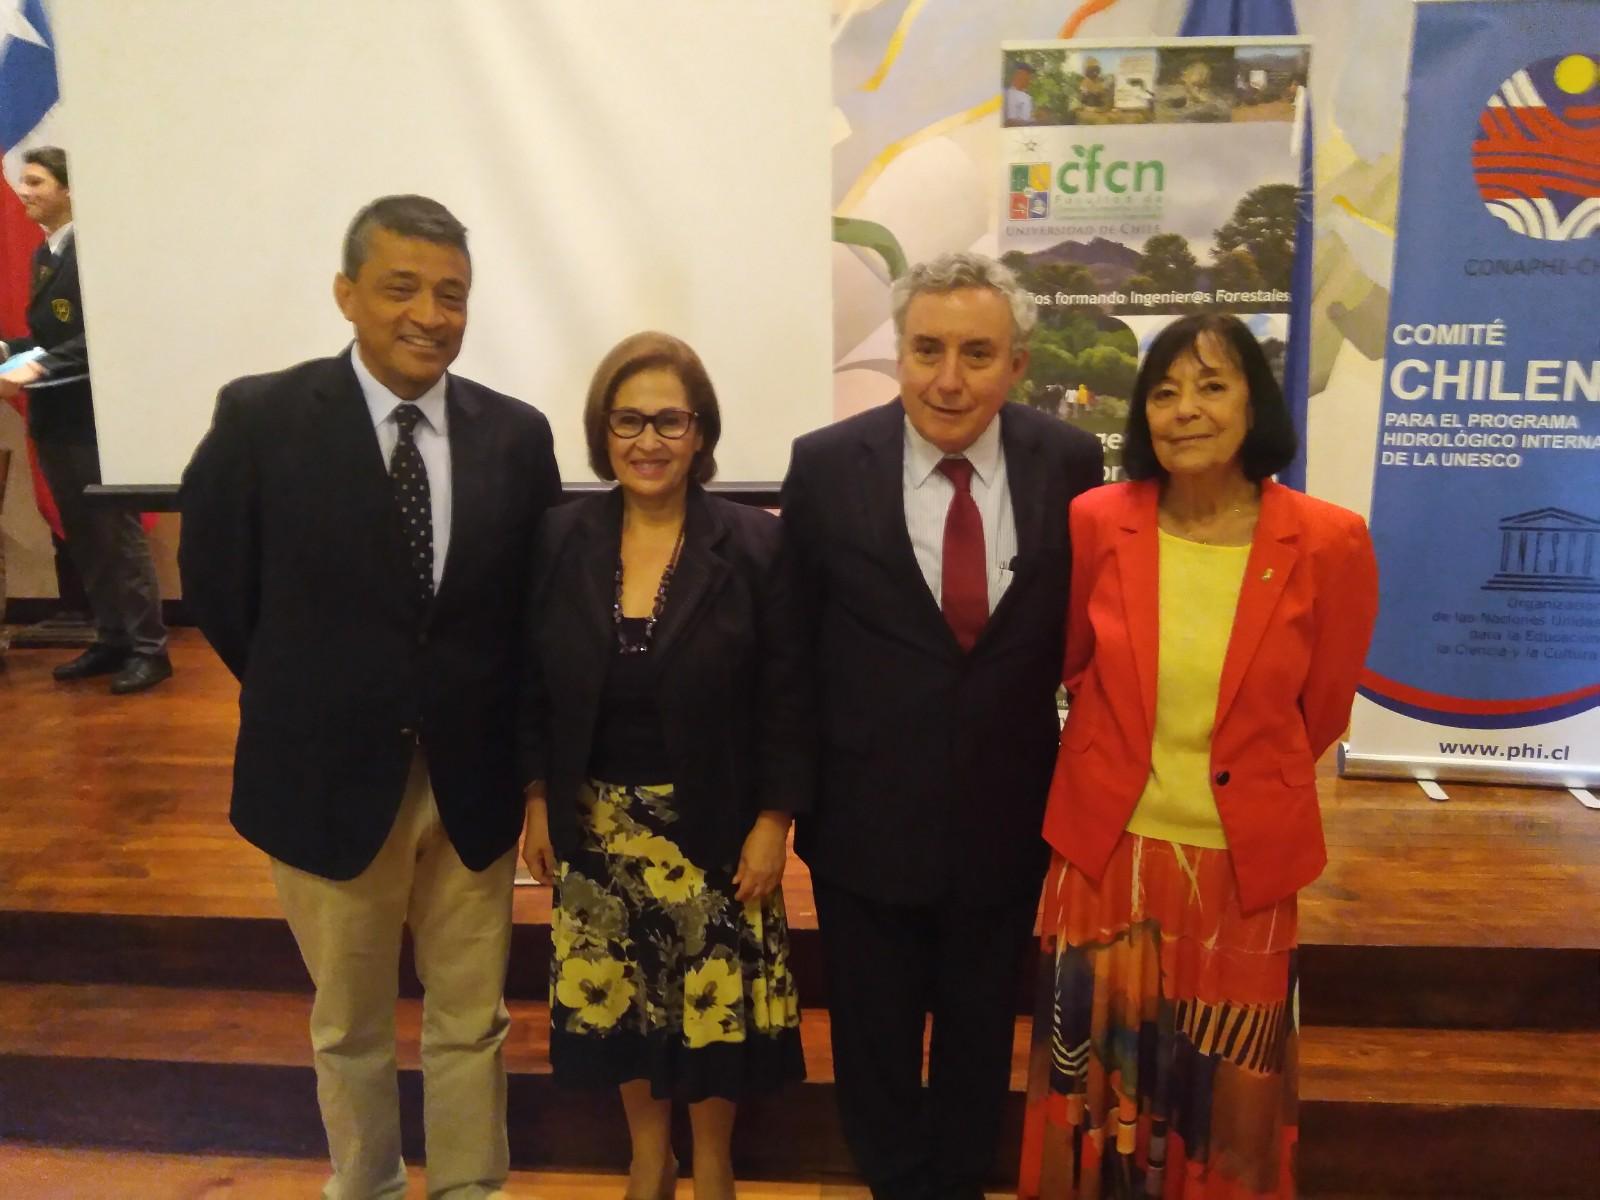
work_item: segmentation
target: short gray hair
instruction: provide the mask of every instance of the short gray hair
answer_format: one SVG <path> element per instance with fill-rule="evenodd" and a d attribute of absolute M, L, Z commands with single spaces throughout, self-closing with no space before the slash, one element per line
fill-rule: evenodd
<path fill-rule="evenodd" d="M 342 271 L 346 278 L 355 280 L 368 255 L 373 232 L 380 228 L 402 237 L 415 238 L 456 248 L 471 262 L 465 226 L 440 202 L 421 195 L 401 194 L 380 197 L 365 205 L 350 222 L 343 245 Z"/>
<path fill-rule="evenodd" d="M 906 313 L 912 300 L 918 295 L 926 293 L 943 293 L 966 288 L 989 288 L 999 292 L 1009 305 L 1012 317 L 1013 351 L 1019 351 L 1025 347 L 1038 319 L 1035 302 L 1010 269 L 999 261 L 974 252 L 952 252 L 913 266 L 893 283 L 891 290 L 891 307 L 897 338 L 904 335 Z"/>

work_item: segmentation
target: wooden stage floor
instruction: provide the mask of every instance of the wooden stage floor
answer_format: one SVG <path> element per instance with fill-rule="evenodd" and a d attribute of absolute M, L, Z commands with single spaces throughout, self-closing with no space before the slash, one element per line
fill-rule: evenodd
<path fill-rule="evenodd" d="M 0 674 L 0 1138 L 68 1154 L 72 1147 L 182 1154 L 313 1157 L 320 1153 L 303 1027 L 308 984 L 277 907 L 264 857 L 233 834 L 226 817 L 237 688 L 193 629 L 174 634 L 175 678 L 146 695 L 111 698 L 102 680 L 59 686 L 49 672 L 68 652 L 12 651 Z M 1407 783 L 1338 780 L 1324 762 L 1320 781 L 1331 866 L 1301 898 L 1302 1174 L 1306 1195 L 1600 1196 L 1600 818 L 1562 791 L 1457 786 L 1438 804 Z M 785 884 L 804 1003 L 810 1082 L 780 1111 L 753 1105 L 740 1130 L 749 1178 L 840 1179 L 849 1166 L 833 1120 L 826 1001 L 810 886 L 803 864 L 792 858 Z M 543 1004 L 548 955 L 548 891 L 520 887 L 509 994 L 519 1025 L 513 1036 L 513 1101 L 550 1112 Z M 553 1127 L 512 1146 L 519 1168 L 612 1170 L 622 1134 L 617 1114 L 563 1101 Z M 1015 1084 L 1021 1085 L 1029 989 L 1022 985 Z M 260 1119 L 210 1119 L 209 1114 L 264 1105 Z M 414 999 L 402 1014 L 402 1041 L 415 1038 Z M 403 1075 L 402 1095 L 414 1110 L 416 1081 Z M 413 1075 L 414 1048 L 402 1047 L 402 1070 Z"/>
<path fill-rule="evenodd" d="M 277 917 L 278 911 L 264 857 L 234 834 L 226 817 L 235 720 L 237 687 L 194 630 L 183 629 L 173 637 L 174 679 L 144 695 L 114 699 L 101 681 L 56 685 L 48 671 L 70 652 L 12 651 L 0 676 L 0 910 L 164 916 Z M 1325 760 L 1320 784 L 1330 858 L 1328 870 L 1301 898 L 1301 940 L 1330 945 L 1600 949 L 1600 814 L 1584 809 L 1565 791 L 1457 785 L 1448 802 L 1432 802 L 1410 783 L 1337 779 Z M 804 865 L 792 860 L 785 886 L 792 922 L 802 929 L 815 924 Z M 516 908 L 518 922 L 547 922 L 548 894 L 541 888 L 520 888 Z"/>

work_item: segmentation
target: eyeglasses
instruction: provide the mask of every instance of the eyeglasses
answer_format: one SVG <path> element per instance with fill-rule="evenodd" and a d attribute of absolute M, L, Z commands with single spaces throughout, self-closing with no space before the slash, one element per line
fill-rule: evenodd
<path fill-rule="evenodd" d="M 652 414 L 647 414 L 631 408 L 613 409 L 607 413 L 606 422 L 611 433 L 620 438 L 631 439 L 640 436 L 647 425 L 652 426 L 661 438 L 675 440 L 686 435 L 696 420 L 696 414 L 690 410 L 679 408 L 664 408 Z"/>

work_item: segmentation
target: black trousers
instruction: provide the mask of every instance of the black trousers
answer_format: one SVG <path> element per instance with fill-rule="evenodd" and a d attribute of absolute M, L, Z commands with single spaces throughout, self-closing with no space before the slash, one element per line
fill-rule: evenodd
<path fill-rule="evenodd" d="M 836 1090 L 843 1129 L 859 1170 L 879 1200 L 975 1200 L 992 1171 L 1007 1096 L 1021 963 L 1031 940 L 1038 901 L 1037 890 L 993 904 L 958 896 L 932 905 L 902 906 L 883 903 L 814 879 L 814 891 L 827 971 Z M 926 1092 L 922 1087 L 925 1017 L 932 1013 Z"/>
<path fill-rule="evenodd" d="M 88 501 L 83 494 L 85 487 L 101 482 L 98 452 L 95 445 L 36 440 L 39 462 L 61 516 L 68 549 L 92 607 L 99 642 L 138 653 L 154 655 L 167 652 L 167 631 L 163 623 L 156 572 L 138 513 Z"/>

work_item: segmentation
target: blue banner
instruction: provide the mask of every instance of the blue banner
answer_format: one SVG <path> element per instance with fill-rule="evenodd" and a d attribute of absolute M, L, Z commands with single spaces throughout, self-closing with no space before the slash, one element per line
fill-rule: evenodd
<path fill-rule="evenodd" d="M 1382 575 L 1382 604 L 1347 753 L 1347 768 L 1394 774 L 1586 785 L 1600 780 L 1600 342 L 1595 322 L 1600 296 L 1600 6 L 1586 0 L 1420 3 L 1417 15 L 1371 523 Z"/>

